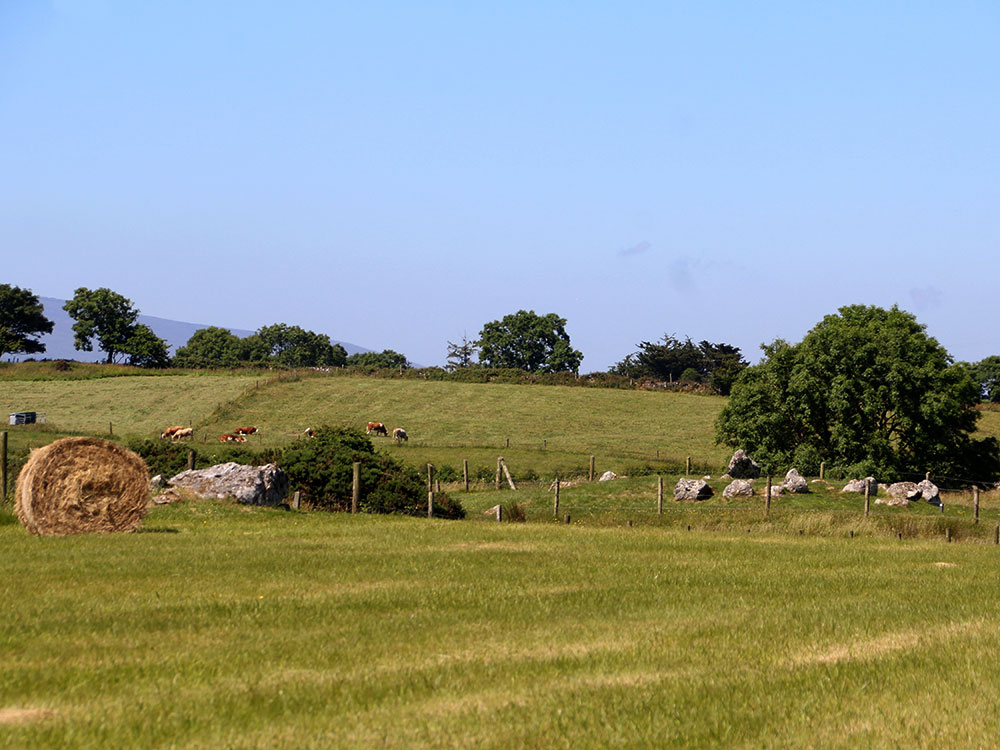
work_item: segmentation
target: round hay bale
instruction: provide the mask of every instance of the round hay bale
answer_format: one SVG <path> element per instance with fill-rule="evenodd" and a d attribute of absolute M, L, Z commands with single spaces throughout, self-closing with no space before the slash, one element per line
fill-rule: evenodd
<path fill-rule="evenodd" d="M 38 535 L 62 535 L 88 533 L 129 532 L 138 527 L 147 510 L 149 485 L 148 468 L 140 456 L 112 442 L 90 437 L 72 437 L 58 440 L 32 452 L 17 479 L 16 506 L 18 519 L 32 533 Z"/>

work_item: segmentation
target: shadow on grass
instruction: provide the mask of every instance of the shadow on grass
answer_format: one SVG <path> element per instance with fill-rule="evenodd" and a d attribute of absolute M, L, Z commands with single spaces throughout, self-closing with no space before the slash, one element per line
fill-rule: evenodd
<path fill-rule="evenodd" d="M 142 534 L 174 534 L 179 533 L 179 529 L 164 527 L 155 527 L 153 528 L 143 528 L 137 529 L 135 533 Z"/>

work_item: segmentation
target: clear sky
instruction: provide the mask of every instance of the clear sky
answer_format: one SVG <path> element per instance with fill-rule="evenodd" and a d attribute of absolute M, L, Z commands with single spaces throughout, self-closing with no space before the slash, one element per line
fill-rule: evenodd
<path fill-rule="evenodd" d="M 76 287 L 111 287 L 148 315 L 248 329 L 283 321 L 373 349 L 394 348 L 420 364 L 444 364 L 447 342 L 475 336 L 484 323 L 523 308 L 563 316 L 585 372 L 602 370 L 664 333 L 738 345 L 756 362 L 759 343 L 780 337 L 795 341 L 824 316 L 849 303 L 897 305 L 913 313 L 957 359 L 975 361 L 1000 352 L 996 323 L 1000 252 L 1000 3 L 990 2 L 404 2 L 143 2 L 139 0 L 0 0 L 0 279 L 46 296 L 70 297 Z"/>

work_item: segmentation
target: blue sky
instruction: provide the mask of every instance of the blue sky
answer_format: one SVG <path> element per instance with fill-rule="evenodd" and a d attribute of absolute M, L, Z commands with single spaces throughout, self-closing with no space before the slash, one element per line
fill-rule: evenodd
<path fill-rule="evenodd" d="M 523 308 L 563 316 L 586 371 L 604 370 L 646 341 L 667 333 L 738 345 L 755 361 L 761 341 L 798 340 L 824 316 L 847 304 L 897 305 L 912 312 L 957 359 L 975 361 L 1000 352 L 995 326 L 1000 236 L 1000 44 L 1000 6 L 993 2 L 531 3 L 148 2 L 105 0 L 0 0 L 0 281 L 67 298 L 77 286 L 113 288 L 148 315 L 248 329 L 283 321 L 375 349 L 392 348 L 423 364 L 443 364 L 447 342 L 475 336 L 484 323 Z"/>

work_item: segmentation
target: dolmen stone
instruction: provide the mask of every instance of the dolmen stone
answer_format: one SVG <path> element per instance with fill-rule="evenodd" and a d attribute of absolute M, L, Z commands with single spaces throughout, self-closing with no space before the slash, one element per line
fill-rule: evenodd
<path fill-rule="evenodd" d="M 885 504 L 891 506 L 898 506 L 907 507 L 911 501 L 919 500 L 922 496 L 922 491 L 918 489 L 916 484 L 912 482 L 898 482 L 888 486 L 886 490 L 889 496 L 887 499 L 876 499 L 877 504 Z"/>
<path fill-rule="evenodd" d="M 794 467 L 787 472 L 784 482 L 780 485 L 784 491 L 790 494 L 806 494 L 810 492 L 808 482 L 799 474 Z"/>
<path fill-rule="evenodd" d="M 727 467 L 727 472 L 728 476 L 734 479 L 752 479 L 760 477 L 761 471 L 760 466 L 747 455 L 744 450 L 740 449 L 735 451 Z"/>
<path fill-rule="evenodd" d="M 613 472 L 609 470 L 605 472 L 600 476 L 598 481 L 608 481 L 613 480 L 618 478 L 618 475 Z"/>
<path fill-rule="evenodd" d="M 693 500 L 697 501 L 704 500 L 712 496 L 714 493 L 711 487 L 703 479 L 688 479 L 680 478 L 675 486 L 673 492 L 675 500 Z"/>
<path fill-rule="evenodd" d="M 198 470 L 189 470 L 179 473 L 167 481 L 170 488 L 182 488 L 202 498 L 233 498 L 240 504 L 263 506 L 278 506 L 288 494 L 289 481 L 286 473 L 274 464 L 269 464 L 262 466 L 248 466 L 233 462 L 229 462 Z"/>
<path fill-rule="evenodd" d="M 939 488 L 928 479 L 924 479 L 915 486 L 921 491 L 922 498 L 930 504 L 938 506 L 942 505 Z"/>
<path fill-rule="evenodd" d="M 753 483 L 747 480 L 737 479 L 731 482 L 723 491 L 723 496 L 727 498 L 740 497 L 750 497 L 754 495 Z"/>
<path fill-rule="evenodd" d="M 864 493 L 866 482 L 869 489 L 869 494 L 873 496 L 877 494 L 878 490 L 878 485 L 874 477 L 869 476 L 863 479 L 850 480 L 840 492 L 849 492 Z"/>

